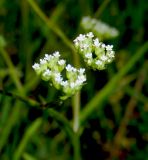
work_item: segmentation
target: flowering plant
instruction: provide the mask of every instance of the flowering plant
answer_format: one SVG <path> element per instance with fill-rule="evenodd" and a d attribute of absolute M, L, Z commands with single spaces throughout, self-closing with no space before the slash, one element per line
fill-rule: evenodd
<path fill-rule="evenodd" d="M 102 40 L 115 38 L 116 37 L 119 35 L 119 31 L 116 28 L 112 27 L 109 25 L 100 20 L 86 16 L 87 17 L 83 17 L 81 21 L 81 25 L 84 30 L 88 32 L 89 31 L 93 31 L 94 34 Z"/>
<path fill-rule="evenodd" d="M 60 59 L 60 55 L 58 51 L 56 51 L 51 55 L 45 54 L 45 57 L 42 59 L 40 59 L 40 63 L 36 63 L 32 66 L 36 73 L 41 76 L 42 79 L 46 81 L 50 81 L 50 84 L 54 84 L 53 85 L 56 89 L 61 90 L 64 94 L 64 95 L 60 97 L 63 101 L 64 100 L 73 95 L 82 88 L 83 85 L 86 80 L 85 69 L 83 68 L 77 69 L 69 64 L 67 65 L 66 66 L 66 61 L 64 59 Z M 97 69 L 100 70 L 105 69 L 106 64 L 107 64 L 111 63 L 114 57 L 113 45 L 105 45 L 105 44 L 101 42 L 100 43 L 98 38 L 93 39 L 94 36 L 92 32 L 90 32 L 86 34 L 81 34 L 74 40 L 74 44 L 76 48 L 76 50 L 83 58 L 87 65 L 95 70 Z M 63 72 L 65 68 L 66 74 L 66 79 L 64 79 Z"/>
<path fill-rule="evenodd" d="M 112 62 L 113 61 L 115 52 L 112 50 L 113 46 L 114 45 L 105 45 L 105 44 L 101 42 L 100 43 L 98 38 L 93 39 L 94 36 L 92 32 L 90 32 L 86 34 L 80 34 L 74 41 L 75 46 L 78 52 L 83 58 L 87 65 L 95 70 L 96 69 L 101 70 L 105 69 L 106 64 L 108 64 Z"/>
<path fill-rule="evenodd" d="M 66 61 L 62 59 L 60 59 L 60 55 L 58 51 L 56 51 L 51 55 L 45 54 L 45 57 L 42 59 L 40 59 L 40 63 L 36 63 L 32 66 L 36 73 L 41 76 L 42 79 L 46 81 L 50 81 L 50 85 L 52 83 L 55 88 L 61 90 L 64 94 L 65 95 L 61 97 L 61 99 L 65 99 L 71 96 L 77 92 L 79 90 L 80 90 L 86 80 L 85 69 L 83 68 L 77 69 L 70 65 L 71 64 L 66 65 Z M 63 72 L 65 68 L 66 74 L 66 79 L 64 79 Z"/>

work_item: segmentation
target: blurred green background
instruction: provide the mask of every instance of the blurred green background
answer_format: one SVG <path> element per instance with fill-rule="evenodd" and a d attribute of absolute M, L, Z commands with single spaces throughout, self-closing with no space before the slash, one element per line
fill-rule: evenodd
<path fill-rule="evenodd" d="M 40 59 L 46 53 L 51 53 L 58 50 L 62 53 L 62 57 L 66 59 L 70 63 L 76 66 L 86 67 L 82 60 L 78 55 L 73 58 L 73 49 L 72 42 L 79 33 L 86 33 L 80 24 L 81 20 L 84 16 L 90 16 L 102 21 L 116 28 L 119 32 L 119 37 L 104 41 L 107 44 L 113 44 L 116 55 L 115 61 L 112 64 L 108 65 L 106 70 L 100 71 L 93 71 L 87 68 L 87 84 L 82 88 L 81 95 L 81 110 L 80 115 L 82 122 L 80 140 L 80 159 L 89 160 L 148 160 L 148 62 L 147 58 L 148 45 L 147 41 L 148 29 L 148 6 L 146 0 L 43 0 L 0 0 L 0 160 L 69 160 L 73 159 L 73 147 L 70 139 L 66 132 L 66 126 L 60 121 L 60 117 L 53 112 L 47 113 L 46 108 L 54 109 L 63 116 L 70 122 L 72 118 L 72 107 L 71 98 L 65 101 L 61 104 L 58 104 L 58 98 L 60 93 L 51 86 L 41 80 L 35 73 L 32 68 L 32 64 Z M 48 106 L 42 105 L 37 107 L 38 103 L 45 104 L 49 102 Z"/>

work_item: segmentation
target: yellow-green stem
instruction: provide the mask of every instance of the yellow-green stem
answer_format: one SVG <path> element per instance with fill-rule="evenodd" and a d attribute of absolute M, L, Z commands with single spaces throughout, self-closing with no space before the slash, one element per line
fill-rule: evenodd
<path fill-rule="evenodd" d="M 74 96 L 72 100 L 73 102 L 73 130 L 76 134 L 78 132 L 79 128 L 79 119 L 80 105 L 80 92 L 77 92 Z"/>
<path fill-rule="evenodd" d="M 80 146 L 80 140 L 79 133 L 74 133 L 73 138 L 73 143 L 74 153 L 73 160 L 81 160 L 81 156 L 80 151 L 81 153 Z"/>

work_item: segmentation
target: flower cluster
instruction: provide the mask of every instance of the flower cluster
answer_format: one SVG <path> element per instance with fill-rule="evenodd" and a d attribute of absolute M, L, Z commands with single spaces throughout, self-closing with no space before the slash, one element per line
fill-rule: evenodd
<path fill-rule="evenodd" d="M 46 81 L 50 81 L 56 89 L 61 89 L 64 94 L 65 95 L 61 97 L 61 99 L 65 99 L 71 96 L 81 89 L 81 88 L 86 80 L 85 71 L 83 68 L 77 69 L 71 66 L 70 64 L 66 65 L 66 61 L 62 59 L 60 59 L 60 55 L 58 51 L 56 52 L 54 52 L 53 55 L 51 55 L 45 54 L 45 57 L 42 59 L 40 59 L 40 63 L 36 63 L 32 66 L 38 75 L 41 75 L 42 79 Z M 63 73 L 64 75 L 64 70 L 65 68 L 66 79 L 64 79 Z"/>
<path fill-rule="evenodd" d="M 118 30 L 117 29 L 112 27 L 105 23 L 100 20 L 99 20 L 92 18 L 88 17 L 84 17 L 81 22 L 81 26 L 87 31 L 91 31 L 98 37 L 102 40 L 106 39 L 110 39 L 118 36 L 119 34 Z"/>
<path fill-rule="evenodd" d="M 113 45 L 105 45 L 104 43 L 100 42 L 98 38 L 94 38 L 94 36 L 92 32 L 90 32 L 86 34 L 81 34 L 74 40 L 74 44 L 79 54 L 81 55 L 88 66 L 93 68 L 94 70 L 96 69 L 101 70 L 105 69 L 106 64 L 107 64 L 111 63 L 114 58 L 114 51 L 111 49 L 113 49 Z"/>

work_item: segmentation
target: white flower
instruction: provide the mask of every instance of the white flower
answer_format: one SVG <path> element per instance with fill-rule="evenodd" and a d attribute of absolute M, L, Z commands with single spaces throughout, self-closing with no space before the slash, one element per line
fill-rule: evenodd
<path fill-rule="evenodd" d="M 99 58 L 103 61 L 105 61 L 109 58 L 107 56 L 103 55 Z"/>
<path fill-rule="evenodd" d="M 53 56 L 57 58 L 61 57 L 60 56 L 59 51 L 57 51 L 53 53 Z"/>
<path fill-rule="evenodd" d="M 85 43 L 82 45 L 82 48 L 86 49 L 89 48 L 89 45 Z"/>
<path fill-rule="evenodd" d="M 77 43 L 78 45 L 78 39 L 77 38 L 72 41 L 76 44 Z"/>
<path fill-rule="evenodd" d="M 89 59 L 92 58 L 92 53 L 87 53 L 86 52 L 85 57 Z"/>
<path fill-rule="evenodd" d="M 62 59 L 58 61 L 59 66 L 60 65 L 64 65 L 65 64 L 65 60 Z"/>
<path fill-rule="evenodd" d="M 48 62 L 44 59 L 40 59 L 40 64 L 42 65 L 47 63 Z"/>
<path fill-rule="evenodd" d="M 84 41 L 86 37 L 84 36 L 86 35 L 80 34 L 77 38 L 78 41 Z"/>
<path fill-rule="evenodd" d="M 112 51 L 113 45 L 106 45 L 106 50 L 108 51 Z"/>
<path fill-rule="evenodd" d="M 80 87 L 82 84 L 83 86 L 83 84 L 86 80 L 86 76 L 84 75 L 79 75 L 76 81 L 75 82 L 75 87 Z"/>
<path fill-rule="evenodd" d="M 115 55 L 114 51 L 111 51 L 107 53 L 107 56 L 110 58 L 114 58 L 115 57 L 114 53 Z"/>
<path fill-rule="evenodd" d="M 72 71 L 73 69 L 73 68 L 69 63 L 66 67 L 67 72 L 68 71 Z"/>
<path fill-rule="evenodd" d="M 40 65 L 37 63 L 35 63 L 32 67 L 33 69 L 38 70 L 40 69 Z"/>
<path fill-rule="evenodd" d="M 82 75 L 80 75 L 79 74 L 78 79 L 81 84 L 86 81 L 86 76 Z"/>
<path fill-rule="evenodd" d="M 70 85 L 71 88 L 74 88 L 76 86 L 74 82 L 71 82 Z"/>
<path fill-rule="evenodd" d="M 62 80 L 61 85 L 64 87 L 68 86 L 68 81 L 63 81 Z"/>
<path fill-rule="evenodd" d="M 94 63 L 96 63 L 96 65 L 102 65 L 104 63 L 102 61 L 98 60 Z"/>
<path fill-rule="evenodd" d="M 75 46 L 78 47 L 79 46 L 79 42 L 76 40 L 78 39 L 74 40 Z"/>
<path fill-rule="evenodd" d="M 79 71 L 80 74 L 84 74 L 85 70 L 84 68 L 80 68 Z"/>
<path fill-rule="evenodd" d="M 60 73 L 55 73 L 54 77 L 55 75 L 55 81 L 59 83 L 59 84 L 62 83 L 63 79 L 64 78 L 62 78 Z"/>
<path fill-rule="evenodd" d="M 90 32 L 85 35 L 89 38 L 93 38 L 94 36 L 92 32 Z"/>
<path fill-rule="evenodd" d="M 100 46 L 103 48 L 107 47 L 106 46 L 104 43 Z"/>
<path fill-rule="evenodd" d="M 72 71 L 75 72 L 77 71 L 77 69 L 73 67 L 72 66 Z"/>
<path fill-rule="evenodd" d="M 51 75 L 51 71 L 49 69 L 45 69 L 47 70 L 43 73 L 43 76 L 50 76 Z"/>
<path fill-rule="evenodd" d="M 95 32 L 96 35 L 101 39 L 108 39 L 113 38 L 117 36 L 118 36 L 119 33 L 117 29 L 112 27 L 105 23 L 100 20 L 89 17 L 84 17 L 83 19 L 82 17 L 81 26 L 86 30 L 90 30 L 94 32 Z"/>
<path fill-rule="evenodd" d="M 94 41 L 94 45 L 95 47 L 99 47 L 101 43 L 99 43 L 99 39 L 97 38 L 92 41 Z"/>
<path fill-rule="evenodd" d="M 45 54 L 44 60 L 50 61 L 52 57 L 51 55 Z"/>
<path fill-rule="evenodd" d="M 113 28 L 112 29 L 111 31 L 110 29 L 110 34 L 114 37 L 118 36 L 119 35 L 119 31 L 117 29 Z"/>

